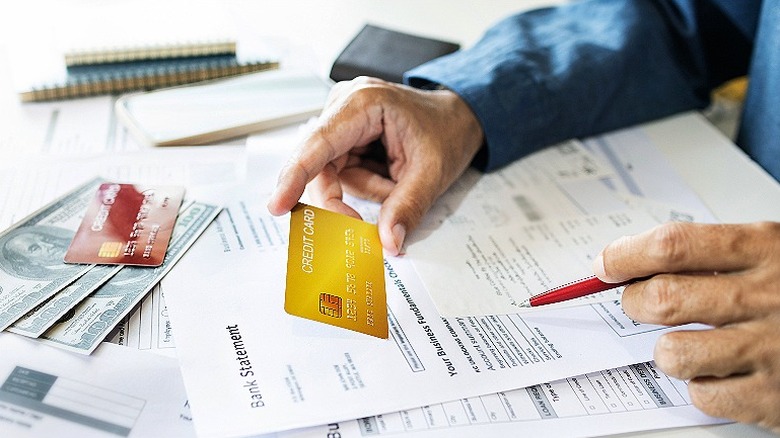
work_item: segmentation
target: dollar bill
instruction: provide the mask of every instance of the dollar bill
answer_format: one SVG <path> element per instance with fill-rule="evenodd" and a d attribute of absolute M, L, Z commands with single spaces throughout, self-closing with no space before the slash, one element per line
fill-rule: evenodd
<path fill-rule="evenodd" d="M 153 351 L 157 353 L 175 357 L 175 347 L 170 320 L 164 296 L 163 281 L 156 286 L 152 290 L 126 317 L 121 320 L 105 341 L 115 344 L 143 350 Z"/>
<path fill-rule="evenodd" d="M 5 328 L 88 271 L 93 265 L 64 264 L 64 255 L 101 181 L 95 178 L 22 220 L 7 230 L 0 234 L 0 331 Z"/>
<path fill-rule="evenodd" d="M 29 337 L 37 338 L 58 320 L 63 317 L 79 303 L 112 277 L 120 270 L 123 266 L 105 265 L 97 265 L 85 274 L 47 300 L 37 306 L 10 326 L 7 331 Z"/>
<path fill-rule="evenodd" d="M 43 343 L 82 354 L 90 354 L 111 331 L 164 276 L 209 225 L 219 212 L 219 208 L 212 205 L 195 202 L 181 212 L 176 222 L 168 249 L 162 265 L 156 268 L 132 266 L 126 266 L 89 296 L 76 306 L 69 319 L 58 321 L 39 338 Z"/>

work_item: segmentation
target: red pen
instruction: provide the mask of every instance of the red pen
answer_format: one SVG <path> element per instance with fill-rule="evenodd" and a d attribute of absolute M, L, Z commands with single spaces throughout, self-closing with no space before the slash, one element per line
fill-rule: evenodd
<path fill-rule="evenodd" d="M 536 307 L 544 305 L 556 303 L 592 294 L 622 286 L 632 283 L 639 280 L 634 279 L 622 282 L 614 283 L 606 283 L 600 280 L 596 276 L 588 277 L 587 278 L 563 285 L 538 294 L 520 303 L 520 307 Z"/>

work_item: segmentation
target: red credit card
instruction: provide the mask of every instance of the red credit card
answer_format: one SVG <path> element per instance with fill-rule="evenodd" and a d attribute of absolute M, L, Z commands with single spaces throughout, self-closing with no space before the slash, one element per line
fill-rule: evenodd
<path fill-rule="evenodd" d="M 157 266 L 162 264 L 170 239 L 175 221 L 184 196 L 185 188 L 173 186 L 149 186 L 126 184 L 104 183 L 99 188 L 78 229 L 65 256 L 65 263 L 110 264 Z"/>

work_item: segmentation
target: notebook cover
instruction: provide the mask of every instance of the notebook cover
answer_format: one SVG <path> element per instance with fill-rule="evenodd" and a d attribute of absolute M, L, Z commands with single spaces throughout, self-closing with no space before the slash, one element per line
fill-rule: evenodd
<path fill-rule="evenodd" d="M 433 59 L 453 52 L 459 49 L 459 44 L 409 34 L 372 25 L 366 25 L 351 41 L 337 58 L 332 67 L 329 77 L 335 81 L 350 80 L 362 75 L 376 77 L 393 82 L 401 83 L 404 72 Z"/>

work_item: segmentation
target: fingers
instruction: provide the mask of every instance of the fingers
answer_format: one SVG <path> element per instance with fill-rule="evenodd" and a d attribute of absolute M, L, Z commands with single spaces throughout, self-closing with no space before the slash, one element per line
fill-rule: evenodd
<path fill-rule="evenodd" d="M 684 380 L 690 380 L 688 388 L 693 402 L 697 407 L 709 415 L 758 424 L 764 427 L 780 430 L 780 379 L 780 364 L 777 360 L 780 355 L 780 315 L 775 314 L 764 318 L 715 329 L 695 331 L 682 331 L 665 334 L 657 342 L 654 355 L 657 366 L 668 375 Z"/>
<path fill-rule="evenodd" d="M 688 388 L 693 403 L 704 412 L 715 417 L 728 418 L 743 422 L 757 423 L 766 428 L 778 428 L 780 424 L 780 385 L 778 381 L 778 365 L 777 358 L 780 353 L 780 345 L 776 342 L 778 332 L 776 320 L 744 324 L 740 324 L 712 330 L 672 332 L 662 336 L 657 342 L 654 356 L 657 366 L 668 375 L 684 380 L 691 379 Z"/>
<path fill-rule="evenodd" d="M 337 212 L 360 219 L 362 218 L 354 209 L 343 202 L 343 192 L 336 166 L 332 163 L 328 163 L 311 183 L 312 190 L 310 191 L 310 195 L 314 203 L 326 209 Z"/>
<path fill-rule="evenodd" d="M 324 169 L 326 165 L 343 156 L 349 150 L 350 146 L 343 146 L 350 143 L 351 138 L 347 138 L 346 142 L 332 143 L 327 133 L 328 126 L 324 125 L 311 134 L 298 149 L 285 167 L 281 170 L 276 188 L 269 202 L 269 211 L 273 214 L 284 214 L 292 208 L 303 193 L 306 185 L 310 182 Z"/>
<path fill-rule="evenodd" d="M 603 251 L 604 271 L 598 275 L 608 273 L 610 278 L 633 277 L 666 272 L 628 286 L 623 293 L 622 302 L 627 315 L 641 322 L 666 325 L 674 325 L 696 322 L 717 326 L 751 320 L 776 312 L 780 309 L 780 297 L 773 285 L 777 283 L 777 228 L 768 223 L 737 225 L 667 224 L 643 234 L 617 240 Z"/>
<path fill-rule="evenodd" d="M 355 196 L 372 201 L 381 203 L 386 199 L 395 187 L 396 183 L 390 179 L 369 168 L 355 167 L 347 167 L 339 174 L 344 190 Z"/>
<path fill-rule="evenodd" d="M 717 327 L 709 330 L 673 332 L 662 336 L 656 344 L 655 359 L 658 367 L 671 376 L 690 381 L 689 392 L 695 405 L 709 415 L 754 423 L 780 431 L 780 333 L 780 297 L 777 287 L 780 282 L 780 223 L 763 222 L 753 224 L 731 225 L 667 224 L 636 236 L 619 239 L 605 248 L 594 268 L 600 278 L 609 281 L 652 276 L 626 287 L 621 302 L 627 315 L 640 322 L 670 325 L 699 322 Z"/>
<path fill-rule="evenodd" d="M 666 223 L 639 235 L 623 237 L 608 245 L 594 262 L 594 271 L 599 278 L 607 282 L 618 282 L 660 273 L 677 272 L 716 271 L 730 271 L 743 269 L 757 262 L 757 258 L 760 254 L 754 249 L 760 235 L 749 225 L 723 225 L 684 223 Z"/>
<path fill-rule="evenodd" d="M 424 175 L 410 175 L 409 177 L 399 181 L 383 203 L 377 223 L 381 240 L 386 250 L 392 255 L 397 255 L 401 253 L 407 231 L 416 228 L 425 213 L 429 210 L 440 193 L 440 188 L 436 186 L 436 181 Z M 424 173 L 426 169 L 418 167 L 417 172 Z"/>
<path fill-rule="evenodd" d="M 406 233 L 417 225 L 439 195 L 464 171 L 483 143 L 484 136 L 479 122 L 467 104 L 456 94 L 448 90 L 422 91 L 405 86 L 365 78 L 334 88 L 327 107 L 320 119 L 320 125 L 302 145 L 288 166 L 281 172 L 277 188 L 269 202 L 269 211 L 274 214 L 284 214 L 295 205 L 308 183 L 312 183 L 310 195 L 326 208 L 357 215 L 342 202 L 343 189 L 364 198 L 382 202 L 378 226 L 383 246 L 392 254 L 400 253 Z M 382 141 L 381 155 L 371 154 L 378 150 L 369 144 L 380 137 Z"/>
<path fill-rule="evenodd" d="M 759 358 L 755 357 L 756 353 L 752 340 L 746 338 L 744 329 L 726 328 L 696 331 L 680 331 L 668 333 L 660 337 L 655 346 L 654 358 L 658 367 L 666 373 L 681 380 L 686 380 L 701 376 L 722 377 L 749 373 L 755 371 L 760 362 Z"/>
<path fill-rule="evenodd" d="M 327 164 L 339 160 L 336 166 L 343 166 L 351 149 L 364 146 L 380 136 L 382 129 L 382 104 L 378 99 L 372 98 L 364 92 L 354 91 L 349 96 L 348 100 L 341 103 L 332 103 L 330 109 L 323 112 L 321 125 L 311 133 L 298 148 L 288 164 L 281 171 L 276 188 L 269 201 L 268 207 L 271 214 L 279 215 L 288 212 L 296 203 L 302 194 L 306 185 L 310 182 L 324 169 Z"/>
<path fill-rule="evenodd" d="M 780 401 L 780 391 L 777 387 L 777 382 L 772 377 L 762 373 L 754 373 L 749 375 L 733 376 L 727 378 L 705 377 L 695 378 L 688 383 L 688 390 L 694 405 L 708 415 L 721 418 L 727 418 L 740 422 L 757 424 L 762 427 L 772 430 L 776 433 L 780 433 Z"/>
<path fill-rule="evenodd" d="M 627 315 L 638 322 L 666 325 L 676 325 L 695 322 L 716 326 L 749 320 L 780 308 L 780 297 L 775 294 L 762 294 L 754 284 L 750 276 L 738 274 L 683 275 L 659 274 L 647 280 L 635 283 L 626 287 L 622 296 L 622 305 Z"/>
<path fill-rule="evenodd" d="M 431 186 L 428 179 L 420 178 L 413 178 L 396 183 L 373 172 L 359 167 L 349 167 L 336 174 L 335 166 L 327 165 L 319 175 L 312 181 L 310 194 L 314 201 L 325 208 L 360 218 L 359 214 L 342 201 L 342 185 L 354 195 L 377 202 L 382 202 L 378 224 L 380 239 L 384 248 L 391 255 L 397 255 L 401 253 L 407 230 L 414 229 L 434 201 L 438 189 Z"/>
<path fill-rule="evenodd" d="M 305 169 L 301 168 L 298 163 L 294 161 L 290 161 L 281 171 L 278 179 L 277 186 L 270 198 L 268 204 L 268 209 L 270 213 L 277 216 L 282 215 L 288 212 L 292 209 L 303 194 L 306 184 L 312 179 Z"/>

